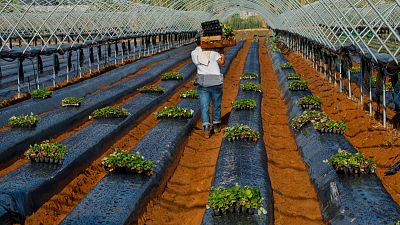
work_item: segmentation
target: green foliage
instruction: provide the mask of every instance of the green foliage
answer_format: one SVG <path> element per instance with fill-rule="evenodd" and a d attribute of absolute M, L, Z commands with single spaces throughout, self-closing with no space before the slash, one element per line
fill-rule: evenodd
<path fill-rule="evenodd" d="M 313 122 L 313 127 L 317 130 L 324 132 L 335 133 L 344 133 L 344 131 L 348 129 L 348 127 L 346 123 L 342 121 L 337 121 L 325 118 L 325 119 L 318 121 Z"/>
<path fill-rule="evenodd" d="M 165 81 L 166 80 L 183 80 L 184 78 L 182 74 L 177 72 L 167 72 L 165 73 L 161 76 L 161 80 Z"/>
<path fill-rule="evenodd" d="M 240 100 L 235 100 L 232 104 L 233 109 L 238 110 L 254 109 L 256 106 L 256 101 L 253 99 L 242 99 Z"/>
<path fill-rule="evenodd" d="M 371 78 L 371 85 L 372 87 L 376 87 L 377 79 L 377 77 L 373 76 Z"/>
<path fill-rule="evenodd" d="M 80 105 L 83 99 L 84 98 L 70 97 L 66 97 L 68 98 L 64 98 L 61 103 L 63 105 Z"/>
<path fill-rule="evenodd" d="M 223 132 L 223 137 L 229 140 L 230 141 L 242 139 L 245 140 L 249 140 L 255 142 L 259 139 L 260 139 L 260 133 L 257 131 L 251 128 L 247 125 L 242 124 L 238 124 L 231 127 L 226 127 Z"/>
<path fill-rule="evenodd" d="M 249 91 L 262 92 L 262 89 L 260 85 L 259 84 L 251 83 L 253 82 L 248 82 L 244 84 L 241 84 L 240 86 L 243 91 Z"/>
<path fill-rule="evenodd" d="M 220 23 L 220 25 L 222 29 L 222 33 L 224 38 L 227 39 L 231 39 L 235 36 L 233 32 L 234 30 L 232 26 L 228 24 L 224 23 Z"/>
<path fill-rule="evenodd" d="M 31 94 L 32 98 L 37 99 L 44 99 L 48 98 L 52 95 L 52 91 L 51 91 L 44 89 L 36 89 L 31 92 Z"/>
<path fill-rule="evenodd" d="M 354 66 L 349 70 L 353 73 L 360 73 L 361 72 L 361 68 L 358 66 Z"/>
<path fill-rule="evenodd" d="M 327 118 L 326 114 L 322 112 L 313 110 L 306 110 L 301 114 L 297 116 L 291 120 L 291 124 L 292 128 L 298 130 L 302 128 L 307 122 L 317 122 L 323 120 Z"/>
<path fill-rule="evenodd" d="M 9 118 L 8 123 L 11 127 L 18 127 L 27 128 L 31 128 L 36 126 L 39 120 L 39 116 L 35 115 L 32 112 L 30 115 L 12 116 L 13 117 Z"/>
<path fill-rule="evenodd" d="M 196 89 L 190 89 L 192 90 L 187 90 L 180 93 L 180 98 L 184 99 L 188 98 L 197 99 L 199 97 Z"/>
<path fill-rule="evenodd" d="M 366 157 L 360 152 L 359 152 L 352 154 L 344 150 L 340 149 L 339 149 L 337 154 L 331 156 L 328 160 L 324 160 L 324 164 L 325 163 L 332 165 L 337 171 L 344 172 L 350 172 L 354 171 L 356 173 L 360 172 L 361 173 L 365 173 L 374 172 L 374 171 L 377 166 L 377 165 L 372 159 L 372 157 Z"/>
<path fill-rule="evenodd" d="M 67 147 L 65 144 L 57 143 L 52 143 L 47 140 L 39 144 L 35 144 L 30 146 L 29 148 L 24 154 L 27 158 L 32 160 L 38 158 L 46 157 L 55 159 L 59 160 L 64 159 L 67 154 L 68 156 L 68 152 L 66 151 Z"/>
<path fill-rule="evenodd" d="M 161 94 L 165 92 L 165 89 L 163 87 L 154 85 L 150 85 L 152 86 L 145 86 L 137 90 L 141 93 L 156 93 Z"/>
<path fill-rule="evenodd" d="M 242 17 L 238 14 L 235 14 L 228 18 L 227 23 L 231 25 L 235 30 L 242 29 L 249 29 L 260 28 L 264 26 L 262 17 L 258 16 L 249 16 L 245 18 L 240 18 Z"/>
<path fill-rule="evenodd" d="M 106 157 L 102 158 L 102 164 L 105 169 L 110 172 L 114 171 L 118 172 L 119 171 L 130 172 L 138 174 L 147 174 L 145 175 L 150 176 L 153 174 L 154 164 L 151 160 L 145 160 L 143 156 L 141 156 L 139 152 L 132 154 L 127 152 L 123 150 L 119 152 L 116 148 L 113 153 Z"/>
<path fill-rule="evenodd" d="M 287 62 L 288 63 L 284 63 L 280 64 L 280 68 L 283 69 L 289 69 L 293 68 L 293 65 L 291 63 Z"/>
<path fill-rule="evenodd" d="M 300 80 L 303 75 L 298 73 L 290 73 L 288 74 L 287 75 L 287 79 L 290 80 Z"/>
<path fill-rule="evenodd" d="M 209 194 L 207 208 L 216 209 L 227 209 L 231 207 L 235 207 L 240 206 L 247 208 L 247 209 L 251 208 L 258 209 L 258 214 L 265 214 L 267 213 L 263 206 L 263 202 L 264 200 L 261 195 L 260 189 L 256 187 L 244 186 L 242 187 L 237 184 L 233 186 L 229 187 L 212 187 Z"/>
<path fill-rule="evenodd" d="M 288 86 L 289 86 L 289 89 L 293 91 L 298 90 L 304 90 L 308 89 L 308 83 L 307 81 L 299 80 L 293 80 L 295 81 L 291 81 Z"/>
<path fill-rule="evenodd" d="M 180 119 L 184 119 L 191 118 L 193 115 L 193 110 L 189 109 L 190 108 L 185 108 L 177 106 L 169 106 L 171 107 L 166 107 L 162 110 L 158 112 L 154 113 L 157 119 L 166 119 L 171 118 Z"/>
<path fill-rule="evenodd" d="M 251 72 L 246 72 L 248 73 L 243 73 L 241 77 L 241 79 L 254 79 L 258 78 L 258 74 Z"/>
<path fill-rule="evenodd" d="M 315 106 L 319 107 L 322 103 L 322 100 L 317 96 L 305 96 L 297 100 L 297 104 L 300 105 L 311 106 Z"/>
<path fill-rule="evenodd" d="M 386 82 L 385 86 L 386 84 L 386 91 L 394 91 L 394 90 L 393 86 L 391 82 Z"/>
<path fill-rule="evenodd" d="M 127 110 L 123 108 L 108 106 L 103 108 L 95 110 L 92 114 L 93 117 L 96 118 L 119 118 L 126 117 L 129 115 L 128 110 Z"/>

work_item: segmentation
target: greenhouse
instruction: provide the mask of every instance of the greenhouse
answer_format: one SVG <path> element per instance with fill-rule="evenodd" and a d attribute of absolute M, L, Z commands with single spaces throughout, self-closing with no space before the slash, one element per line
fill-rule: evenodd
<path fill-rule="evenodd" d="M 400 225 L 400 48 L 400 0 L 237 0 L 231 1 L 191 0 L 0 0 L 0 225 L 54 225 L 126 224 L 153 225 L 248 225 L 252 224 L 279 225 Z"/>

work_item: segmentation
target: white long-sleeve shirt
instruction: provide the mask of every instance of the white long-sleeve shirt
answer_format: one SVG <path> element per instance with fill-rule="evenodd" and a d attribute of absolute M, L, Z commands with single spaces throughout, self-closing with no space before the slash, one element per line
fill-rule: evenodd
<path fill-rule="evenodd" d="M 191 52 L 192 60 L 195 65 L 196 65 L 197 69 L 197 81 L 201 86 L 206 87 L 214 86 L 219 85 L 223 83 L 223 74 L 221 74 L 219 66 L 217 62 L 221 57 L 220 53 L 213 51 L 203 51 L 200 47 L 196 47 L 196 49 Z"/>

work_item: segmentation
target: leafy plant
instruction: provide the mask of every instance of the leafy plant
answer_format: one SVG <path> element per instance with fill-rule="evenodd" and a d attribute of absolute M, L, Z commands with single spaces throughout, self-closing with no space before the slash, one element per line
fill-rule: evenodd
<path fill-rule="evenodd" d="M 76 105 L 76 106 L 80 105 L 83 99 L 84 98 L 70 97 L 66 97 L 68 98 L 64 98 L 61 103 L 62 106 L 72 105 Z"/>
<path fill-rule="evenodd" d="M 287 80 L 300 80 L 303 75 L 298 73 L 291 73 L 287 74 Z"/>
<path fill-rule="evenodd" d="M 224 23 L 220 23 L 220 24 L 222 31 L 223 37 L 226 39 L 231 39 L 235 36 L 233 32 L 234 30 L 232 26 L 228 24 Z"/>
<path fill-rule="evenodd" d="M 32 113 L 29 115 L 11 116 L 13 117 L 9 118 L 8 123 L 11 127 L 16 127 L 29 128 L 36 127 L 37 124 L 39 120 L 39 116 L 35 115 Z"/>
<path fill-rule="evenodd" d="M 161 94 L 165 92 L 165 89 L 163 87 L 159 86 L 151 85 L 153 86 L 145 86 L 141 88 L 140 88 L 137 90 L 141 93 L 157 93 Z"/>
<path fill-rule="evenodd" d="M 291 63 L 287 62 L 288 63 L 284 63 L 280 64 L 281 69 L 289 69 L 293 68 L 293 65 Z"/>
<path fill-rule="evenodd" d="M 125 117 L 129 115 L 128 110 L 122 108 L 110 106 L 108 106 L 103 108 L 95 110 L 92 114 L 93 117 L 96 118 L 120 118 Z"/>
<path fill-rule="evenodd" d="M 45 89 L 36 89 L 31 92 L 31 94 L 32 98 L 37 99 L 45 99 L 51 97 L 52 93 L 53 92 Z"/>
<path fill-rule="evenodd" d="M 372 160 L 372 157 L 366 157 L 360 152 L 359 152 L 352 154 L 344 150 L 340 149 L 339 149 L 337 154 L 333 155 L 328 159 L 323 162 L 333 166 L 337 172 L 343 172 L 347 174 L 350 173 L 373 173 L 378 165 Z"/>
<path fill-rule="evenodd" d="M 249 91 L 262 92 L 261 86 L 259 84 L 251 83 L 253 82 L 248 82 L 244 84 L 241 84 L 240 86 L 243 91 Z"/>
<path fill-rule="evenodd" d="M 254 210 L 257 209 L 259 215 L 268 213 L 263 207 L 263 202 L 264 200 L 261 195 L 260 189 L 256 187 L 245 186 L 241 187 L 238 183 L 233 186 L 229 187 L 211 187 L 210 192 L 208 199 L 207 209 L 212 208 L 216 217 L 222 214 L 226 214 L 228 212 L 235 213 L 246 213 L 251 215 L 254 214 Z"/>
<path fill-rule="evenodd" d="M 327 119 L 325 119 L 318 121 L 314 121 L 313 123 L 313 127 L 320 132 L 333 133 L 343 134 L 346 129 L 348 128 L 346 123 L 342 121 L 337 121 L 329 119 L 325 118 Z"/>
<path fill-rule="evenodd" d="M 256 101 L 253 99 L 242 99 L 240 100 L 235 100 L 232 104 L 233 109 L 239 110 L 254 109 L 256 106 Z"/>
<path fill-rule="evenodd" d="M 157 119 L 164 119 L 173 118 L 184 119 L 191 118 L 193 115 L 193 110 L 189 109 L 190 108 L 185 108 L 177 106 L 169 106 L 171 107 L 166 107 L 162 110 L 158 112 L 154 113 Z"/>
<path fill-rule="evenodd" d="M 385 86 L 386 84 L 386 91 L 390 91 L 389 92 L 395 91 L 394 90 L 393 86 L 391 82 L 386 82 Z"/>
<path fill-rule="evenodd" d="M 225 138 L 229 140 L 227 141 L 232 141 L 241 139 L 242 140 L 247 140 L 255 142 L 259 139 L 260 139 L 260 133 L 257 131 L 251 128 L 247 125 L 242 124 L 238 124 L 231 127 L 227 127 L 224 129 L 223 136 Z"/>
<path fill-rule="evenodd" d="M 161 76 L 161 80 L 165 81 L 166 80 L 183 80 L 184 78 L 182 74 L 177 72 L 167 72 L 165 73 Z"/>
<path fill-rule="evenodd" d="M 24 154 L 28 159 L 33 160 L 37 162 L 43 162 L 58 163 L 62 164 L 63 160 L 68 153 L 69 152 L 66 151 L 67 147 L 65 144 L 57 143 L 52 143 L 47 140 L 39 144 L 35 144 L 30 146 L 29 148 Z"/>
<path fill-rule="evenodd" d="M 187 99 L 185 98 L 190 98 L 197 99 L 199 97 L 196 89 L 190 89 L 192 90 L 187 90 L 180 93 L 180 98 Z"/>
<path fill-rule="evenodd" d="M 132 154 L 127 152 L 123 150 L 119 152 L 116 148 L 113 153 L 106 157 L 102 158 L 102 164 L 105 169 L 110 172 L 114 171 L 117 172 L 130 172 L 138 174 L 147 174 L 145 175 L 150 176 L 153 174 L 154 164 L 151 160 L 145 160 L 143 156 L 138 152 Z"/>
<path fill-rule="evenodd" d="M 304 90 L 308 89 L 308 83 L 307 81 L 297 80 L 293 80 L 295 81 L 291 81 L 288 86 L 289 86 L 289 89 L 293 91 L 300 90 Z"/>
<path fill-rule="evenodd" d="M 360 73 L 361 71 L 361 70 L 360 66 L 354 66 L 349 70 L 353 73 Z"/>
<path fill-rule="evenodd" d="M 325 113 L 313 110 L 306 110 L 301 114 L 297 116 L 291 120 L 291 125 L 293 129 L 300 130 L 306 123 L 311 122 L 315 123 L 316 122 L 326 119 L 327 117 Z"/>
<path fill-rule="evenodd" d="M 256 79 L 258 78 L 258 74 L 251 72 L 245 72 L 247 73 L 243 73 L 241 77 L 241 79 Z"/>
<path fill-rule="evenodd" d="M 373 76 L 371 78 L 371 85 L 372 87 L 376 87 L 377 79 L 377 77 Z"/>
<path fill-rule="evenodd" d="M 322 100 L 317 96 L 305 96 L 297 100 L 297 104 L 303 107 L 304 108 L 310 108 L 308 109 L 316 108 L 320 108 L 321 104 L 322 104 Z"/>

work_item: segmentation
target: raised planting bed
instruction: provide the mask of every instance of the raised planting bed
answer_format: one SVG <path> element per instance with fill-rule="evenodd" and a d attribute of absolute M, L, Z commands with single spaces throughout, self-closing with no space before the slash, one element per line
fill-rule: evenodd
<path fill-rule="evenodd" d="M 45 89 L 37 89 L 35 90 L 34 90 L 30 93 L 32 98 L 35 99 L 43 99 L 50 98 L 53 92 Z"/>
<path fill-rule="evenodd" d="M 148 70 L 145 72 L 109 88 L 95 93 L 85 98 L 85 104 L 78 108 L 63 108 L 59 106 L 61 99 L 56 100 L 59 108 L 52 111 L 42 116 L 34 130 L 8 130 L 0 133 L 0 139 L 2 143 L 0 146 L 0 170 L 11 163 L 31 145 L 40 141 L 45 140 L 52 136 L 62 133 L 67 128 L 72 126 L 76 123 L 89 116 L 94 110 L 114 103 L 123 97 L 132 94 L 138 88 L 153 81 L 159 77 L 158 74 L 168 70 L 173 67 L 176 66 L 190 55 L 185 53 L 165 61 L 161 64 Z M 178 72 L 190 70 L 194 72 L 195 66 L 189 63 L 183 67 L 186 69 Z M 47 100 L 43 100 L 42 105 L 47 105 Z M 36 105 L 33 107 L 42 107 Z M 171 82 L 176 85 L 174 81 Z M 49 99 L 54 99 L 54 95 L 53 97 Z"/>
<path fill-rule="evenodd" d="M 66 97 L 68 98 L 64 98 L 61 102 L 61 106 L 64 107 L 80 107 L 81 104 L 83 100 L 83 98 L 73 97 Z"/>
<path fill-rule="evenodd" d="M 264 200 L 262 196 L 259 188 L 255 187 L 246 186 L 242 187 L 236 183 L 234 186 L 228 187 L 212 187 L 209 194 L 208 199 L 207 209 L 213 209 L 213 216 L 223 216 L 229 214 L 227 213 L 237 214 L 254 215 L 256 211 L 259 215 L 268 213 L 263 207 L 263 202 Z"/>
<path fill-rule="evenodd" d="M 187 46 L 175 49 L 150 57 L 144 58 L 117 68 L 98 76 L 87 80 L 82 81 L 55 91 L 51 98 L 45 99 L 40 101 L 28 100 L 0 109 L 0 126 L 3 126 L 7 124 L 7 119 L 13 115 L 20 114 L 27 114 L 31 112 L 38 114 L 52 110 L 59 107 L 61 100 L 67 97 L 74 96 L 79 97 L 87 95 L 96 91 L 100 87 L 109 85 L 125 77 L 137 72 L 141 69 L 151 64 L 158 62 L 162 60 L 166 60 L 159 65 L 150 69 L 151 74 L 146 72 L 144 73 L 148 76 L 152 76 L 155 80 L 160 73 L 167 71 L 167 69 L 163 70 L 159 70 L 163 63 L 169 64 L 169 61 L 176 61 L 177 65 L 184 59 L 180 56 L 174 56 L 176 55 L 193 48 L 193 45 Z M 186 58 L 190 56 L 189 52 L 183 54 Z M 135 81 L 137 83 L 144 79 L 140 79 Z M 143 84 L 137 86 L 142 86 Z"/>
<path fill-rule="evenodd" d="M 191 90 L 182 91 L 180 94 L 180 98 L 184 99 L 188 98 L 193 99 L 198 99 L 199 97 L 199 96 L 196 89 L 189 89 Z"/>
<path fill-rule="evenodd" d="M 307 124 L 298 132 L 293 132 L 298 149 L 307 165 L 307 168 L 321 204 L 321 210 L 324 220 L 333 225 L 340 225 L 355 224 L 360 225 L 371 224 L 388 224 L 398 220 L 400 213 L 400 207 L 387 192 L 379 179 L 374 173 L 367 176 L 346 176 L 342 174 L 338 174 L 332 166 L 322 162 L 336 154 L 339 148 L 344 149 L 350 153 L 357 153 L 357 150 L 341 135 L 323 135 L 314 129 L 311 124 Z M 282 54 L 276 53 L 269 51 L 277 77 L 285 99 L 288 105 L 288 110 L 289 120 L 302 113 L 302 108 L 296 104 L 297 100 L 304 96 L 311 95 L 310 91 L 298 92 L 292 92 L 289 90 L 284 71 L 280 70 L 279 64 L 286 62 L 286 60 Z"/>
<path fill-rule="evenodd" d="M 202 221 L 203 225 L 217 224 L 221 225 L 242 224 L 273 224 L 273 218 L 272 191 L 270 181 L 268 174 L 266 152 L 262 135 L 256 143 L 241 141 L 230 142 L 224 138 L 221 145 L 216 166 L 215 175 L 212 185 L 214 187 L 231 187 L 237 184 L 242 187 L 247 186 L 259 189 L 262 200 L 259 206 L 266 209 L 267 214 L 260 214 L 248 215 L 246 210 L 239 213 L 228 213 L 222 216 L 214 216 L 213 209 L 207 209 Z M 256 102 L 256 107 L 252 110 L 233 110 L 230 114 L 228 122 L 229 127 L 239 124 L 244 124 L 252 128 L 257 132 L 263 134 L 262 126 L 261 109 L 262 95 L 256 92 L 239 90 L 236 99 L 254 99 Z M 243 72 L 252 72 L 260 74 L 259 64 L 258 43 L 252 43 L 249 50 Z M 253 79 L 254 83 L 259 84 L 261 78 Z M 240 83 L 246 82 L 246 80 L 241 80 Z"/>
<path fill-rule="evenodd" d="M 312 110 L 313 109 L 320 109 L 322 104 L 322 100 L 318 96 L 314 96 L 310 95 L 311 96 L 305 96 L 297 100 L 296 104 L 300 106 L 304 109 Z"/>
<path fill-rule="evenodd" d="M 333 167 L 337 173 L 341 173 L 347 175 L 352 175 L 369 174 L 374 173 L 377 165 L 372 158 L 365 157 L 362 153 L 358 152 L 353 154 L 348 152 L 345 150 L 339 149 L 337 154 L 333 155 L 328 159 L 324 160 L 324 163 L 326 163 L 333 166 Z"/>
<path fill-rule="evenodd" d="M 137 152 L 133 153 L 129 153 L 123 150 L 119 151 L 116 148 L 113 153 L 106 157 L 102 158 L 102 165 L 108 172 L 123 173 L 144 174 L 150 177 L 153 173 L 154 168 L 154 164 L 151 160 L 147 160 Z"/>
<path fill-rule="evenodd" d="M 65 156 L 69 153 L 65 150 L 67 149 L 67 145 L 59 143 L 52 143 L 48 141 L 44 141 L 43 143 L 31 145 L 24 155 L 29 159 L 34 162 L 39 163 L 44 163 L 63 164 L 63 163 Z"/>
<path fill-rule="evenodd" d="M 53 195 L 57 193 L 77 175 L 83 171 L 90 163 L 102 154 L 105 149 L 117 138 L 119 134 L 129 127 L 134 125 L 140 118 L 169 97 L 183 82 L 175 81 L 163 83 L 167 93 L 160 95 L 139 95 L 126 103 L 123 107 L 129 111 L 130 115 L 124 119 L 112 120 L 96 120 L 88 126 L 82 129 L 62 142 L 73 149 L 66 158 L 62 166 L 54 167 L 45 167 L 30 163 L 23 165 L 19 168 L 0 178 L 0 220 L 0 224 L 12 224 L 10 220 L 19 220 L 21 224 L 25 217 L 33 213 Z M 187 81 L 197 68 L 191 63 L 189 63 L 178 71 L 184 75 L 185 81 Z M 167 123 L 167 126 L 171 123 L 185 123 L 184 121 L 170 120 L 166 120 L 159 123 Z M 159 132 L 170 134 L 168 127 L 164 127 Z M 199 103 L 190 99 L 189 101 L 196 107 Z M 160 155 L 159 149 L 154 149 L 156 156 Z M 107 204 L 116 200 L 114 195 L 112 201 L 108 200 Z M 228 52 L 227 57 L 235 57 Z M 143 154 L 148 159 L 152 159 Z M 132 185 L 136 185 L 137 181 Z"/>
<path fill-rule="evenodd" d="M 287 80 L 300 80 L 303 75 L 298 73 L 291 73 L 287 74 Z"/>
<path fill-rule="evenodd" d="M 258 74 L 257 74 L 253 72 L 246 72 L 248 73 L 244 73 L 242 74 L 240 79 L 244 79 L 251 80 L 256 79 L 258 78 Z"/>
<path fill-rule="evenodd" d="M 236 100 L 232 102 L 232 108 L 236 110 L 251 110 L 255 108 L 256 106 L 256 101 L 253 99 L 239 99 L 241 100 Z"/>
<path fill-rule="evenodd" d="M 162 94 L 166 91 L 165 90 L 163 87 L 155 85 L 150 85 L 152 86 L 145 86 L 137 89 L 141 93 L 149 93 Z"/>
<path fill-rule="evenodd" d="M 292 91 L 301 91 L 308 90 L 308 83 L 307 81 L 297 80 L 293 80 L 295 81 L 290 81 L 289 85 L 289 89 Z"/>
<path fill-rule="evenodd" d="M 160 79 L 163 81 L 168 80 L 183 80 L 183 75 L 177 72 L 167 72 L 163 74 Z"/>
<path fill-rule="evenodd" d="M 262 89 L 260 85 L 258 84 L 256 84 L 252 82 L 246 82 L 248 83 L 240 84 L 240 88 L 244 91 L 248 91 L 259 92 L 261 93 L 262 91 Z"/>
<path fill-rule="evenodd" d="M 166 107 L 160 111 L 153 114 L 155 115 L 157 119 L 187 119 L 192 117 L 194 112 L 193 110 L 189 108 L 185 108 L 177 106 L 169 106 L 171 107 Z"/>
<path fill-rule="evenodd" d="M 260 133 L 246 125 L 242 124 L 238 124 L 230 127 L 226 127 L 223 131 L 223 137 L 227 139 L 229 141 L 239 141 L 237 140 L 251 141 L 255 142 L 260 139 Z"/>
<path fill-rule="evenodd" d="M 283 69 L 292 69 L 293 67 L 293 65 L 291 63 L 288 62 L 280 64 L 280 68 Z"/>
<path fill-rule="evenodd" d="M 35 115 L 32 113 L 29 115 L 11 116 L 13 117 L 9 118 L 8 123 L 12 128 L 32 128 L 36 127 L 40 119 L 39 116 Z"/>
<path fill-rule="evenodd" d="M 129 114 L 128 110 L 123 108 L 110 106 L 106 106 L 106 107 L 99 109 L 95 110 L 91 115 L 91 117 L 96 118 L 120 118 L 127 117 Z"/>

